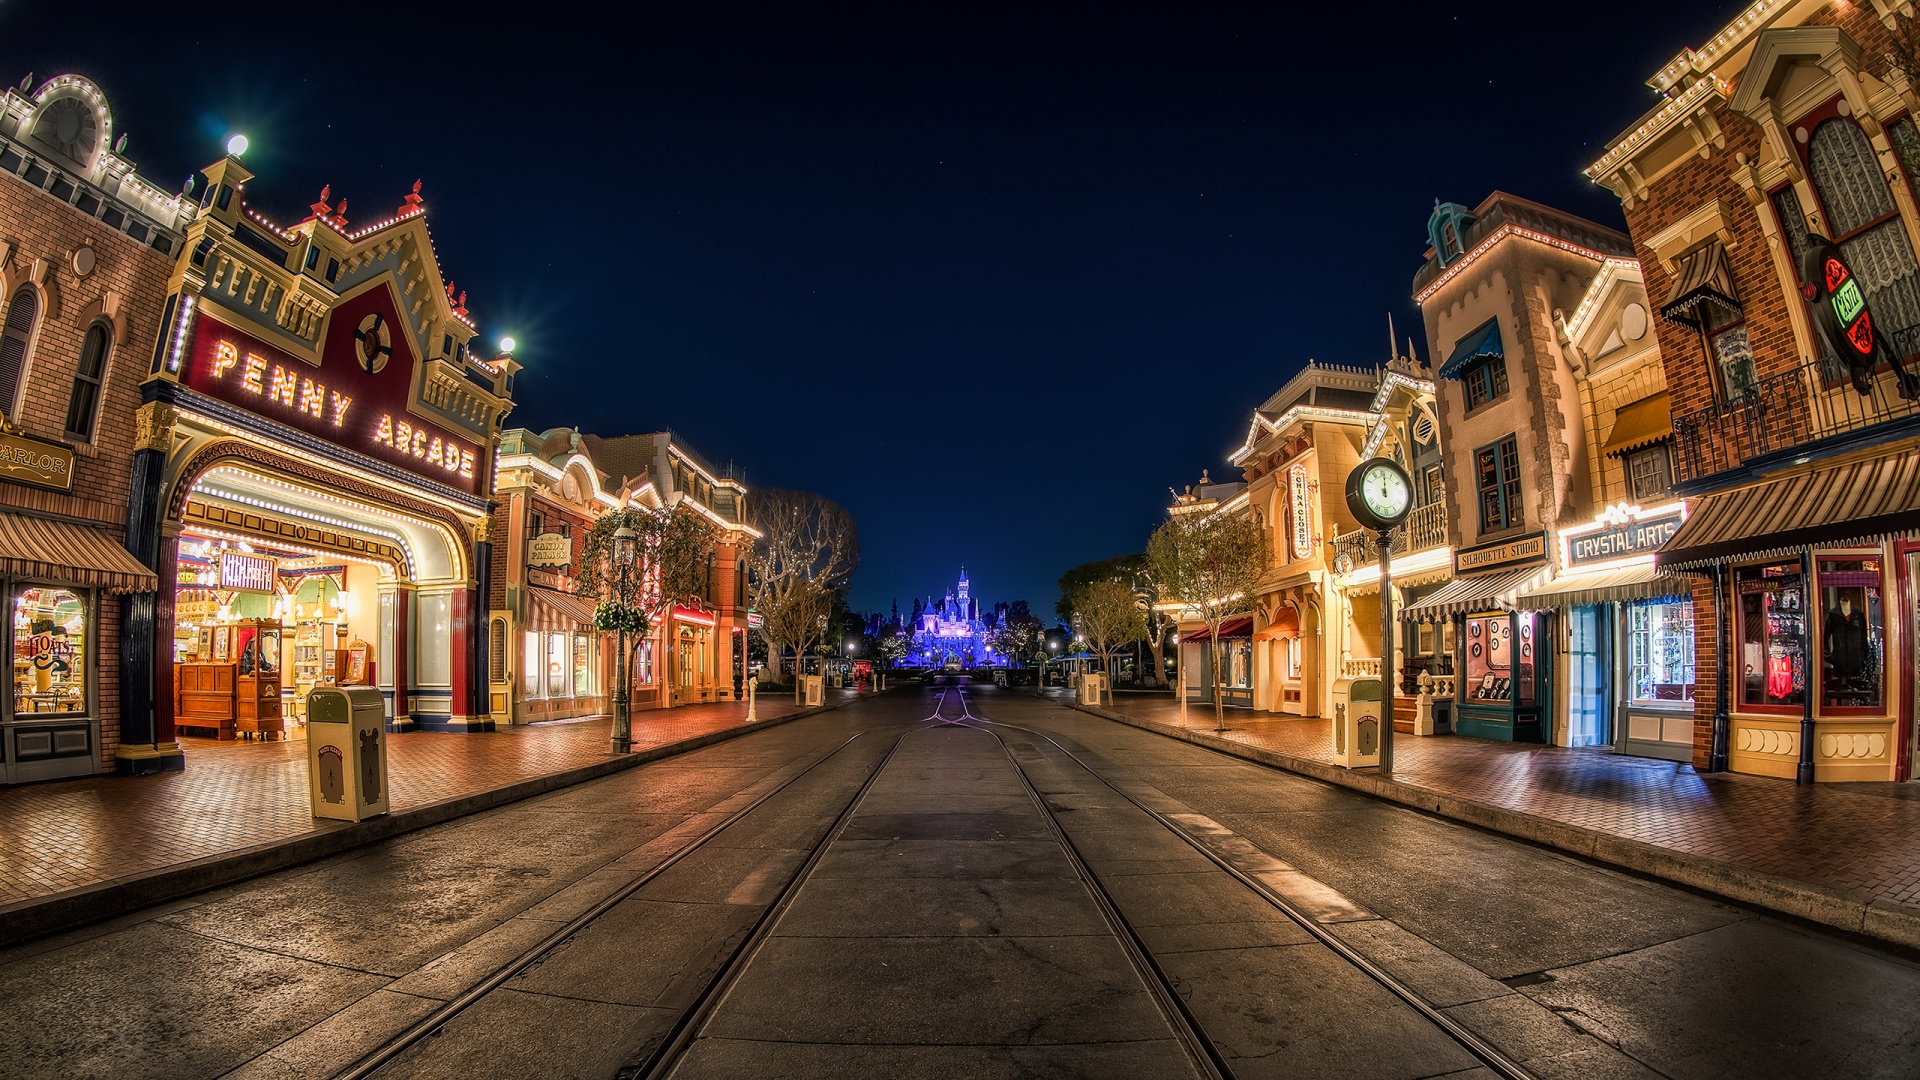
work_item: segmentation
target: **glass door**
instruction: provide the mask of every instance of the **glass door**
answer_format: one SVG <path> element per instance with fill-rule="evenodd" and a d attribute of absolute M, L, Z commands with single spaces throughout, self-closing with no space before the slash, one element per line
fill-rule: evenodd
<path fill-rule="evenodd" d="M 1608 640 L 1611 623 L 1606 605 L 1572 607 L 1568 614 L 1570 645 L 1568 707 L 1568 745 L 1573 748 L 1611 744 L 1612 713 L 1610 667 Z"/>

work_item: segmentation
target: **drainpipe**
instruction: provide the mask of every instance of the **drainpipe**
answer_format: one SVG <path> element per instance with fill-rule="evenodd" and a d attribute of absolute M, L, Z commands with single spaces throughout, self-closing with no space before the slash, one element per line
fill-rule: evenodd
<path fill-rule="evenodd" d="M 1803 688 L 1803 710 L 1800 728 L 1799 760 L 1796 771 L 1796 785 L 1811 785 L 1814 781 L 1814 697 L 1812 677 L 1812 654 L 1808 629 L 1811 613 L 1808 604 L 1811 598 L 1809 594 L 1812 579 L 1811 550 L 1803 550 L 1800 557 L 1802 602 L 1801 613 L 1803 660 L 1806 671 L 1806 684 Z"/>
<path fill-rule="evenodd" d="M 1724 563 L 1714 563 L 1712 570 L 1714 595 L 1713 612 L 1714 617 L 1716 689 L 1715 712 L 1712 720 L 1708 772 L 1721 772 L 1728 770 L 1729 717 L 1728 656 L 1727 628 L 1723 608 L 1725 602 L 1723 583 Z"/>

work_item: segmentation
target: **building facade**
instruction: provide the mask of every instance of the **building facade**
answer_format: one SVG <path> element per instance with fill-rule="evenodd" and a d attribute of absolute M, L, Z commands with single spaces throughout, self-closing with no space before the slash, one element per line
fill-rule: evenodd
<path fill-rule="evenodd" d="M 1689 501 L 1689 516 L 1657 557 L 1660 567 L 1693 575 L 1697 673 L 1692 761 L 1699 767 L 1814 780 L 1893 780 L 1911 777 L 1916 743 L 1913 701 L 1920 614 L 1914 578 L 1920 567 L 1920 390 L 1911 367 L 1920 348 L 1920 224 L 1914 177 L 1920 158 L 1919 98 L 1891 27 L 1912 23 L 1904 5 L 1759 1 L 1705 45 L 1683 51 L 1648 81 L 1662 98 L 1587 171 L 1621 198 L 1650 296 L 1660 298 L 1658 336 L 1673 419 L 1675 489 Z"/>
<path fill-rule="evenodd" d="M 122 686 L 129 711 L 153 711 L 155 744 L 165 746 L 182 730 L 216 738 L 285 736 L 298 729 L 305 687 L 326 683 L 376 686 L 386 699 L 390 727 L 459 731 L 490 730 L 483 584 L 491 577 L 494 458 L 518 363 L 478 349 L 464 296 L 441 275 L 418 182 L 386 217 L 355 227 L 324 188 L 305 219 L 284 228 L 247 204 L 244 189 L 253 174 L 232 154 L 204 169 L 206 182 L 162 300 L 162 332 L 145 368 L 136 422 L 126 545 L 159 576 L 158 604 L 133 614 L 126 633 L 148 645 L 128 652 Z"/>
<path fill-rule="evenodd" d="M 125 769 L 145 772 L 179 765 L 178 750 L 156 737 L 144 696 L 125 701 L 127 650 L 140 650 L 145 640 L 128 632 L 128 617 L 153 610 L 157 576 L 126 551 L 129 490 L 141 383 L 159 335 L 162 301 L 193 205 L 142 178 L 116 147 L 120 141 L 109 104 L 97 86 L 80 76 L 62 75 L 31 89 L 0 92 L 0 297 L 0 540 L 0 581 L 13 630 L 3 638 L 13 691 L 0 701 L 0 784 Z"/>

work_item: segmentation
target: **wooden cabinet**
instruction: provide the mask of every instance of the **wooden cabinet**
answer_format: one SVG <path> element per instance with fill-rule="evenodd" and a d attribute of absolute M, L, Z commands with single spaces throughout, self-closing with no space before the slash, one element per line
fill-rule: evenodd
<path fill-rule="evenodd" d="M 183 729 L 211 729 L 219 739 L 228 740 L 236 737 L 235 681 L 237 676 L 237 665 L 233 663 L 203 662 L 175 663 L 175 725 Z"/>

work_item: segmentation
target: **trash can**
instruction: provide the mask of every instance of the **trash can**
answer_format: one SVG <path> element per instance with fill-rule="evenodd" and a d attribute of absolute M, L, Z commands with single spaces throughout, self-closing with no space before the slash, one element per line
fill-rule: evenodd
<path fill-rule="evenodd" d="M 308 759 L 312 814 L 316 817 L 355 821 L 389 812 L 384 699 L 378 690 L 365 687 L 316 688 L 308 694 Z"/>
<path fill-rule="evenodd" d="M 824 677 L 819 675 L 802 675 L 805 706 L 819 706 L 824 704 Z"/>
<path fill-rule="evenodd" d="M 1380 729 L 1383 692 L 1379 679 L 1339 679 L 1333 688 L 1332 755 L 1334 763 L 1349 768 L 1377 766 L 1379 762 Z"/>
<path fill-rule="evenodd" d="M 1096 706 L 1108 704 L 1107 677 L 1101 673 L 1087 673 L 1080 676 L 1079 699 L 1081 704 Z"/>

